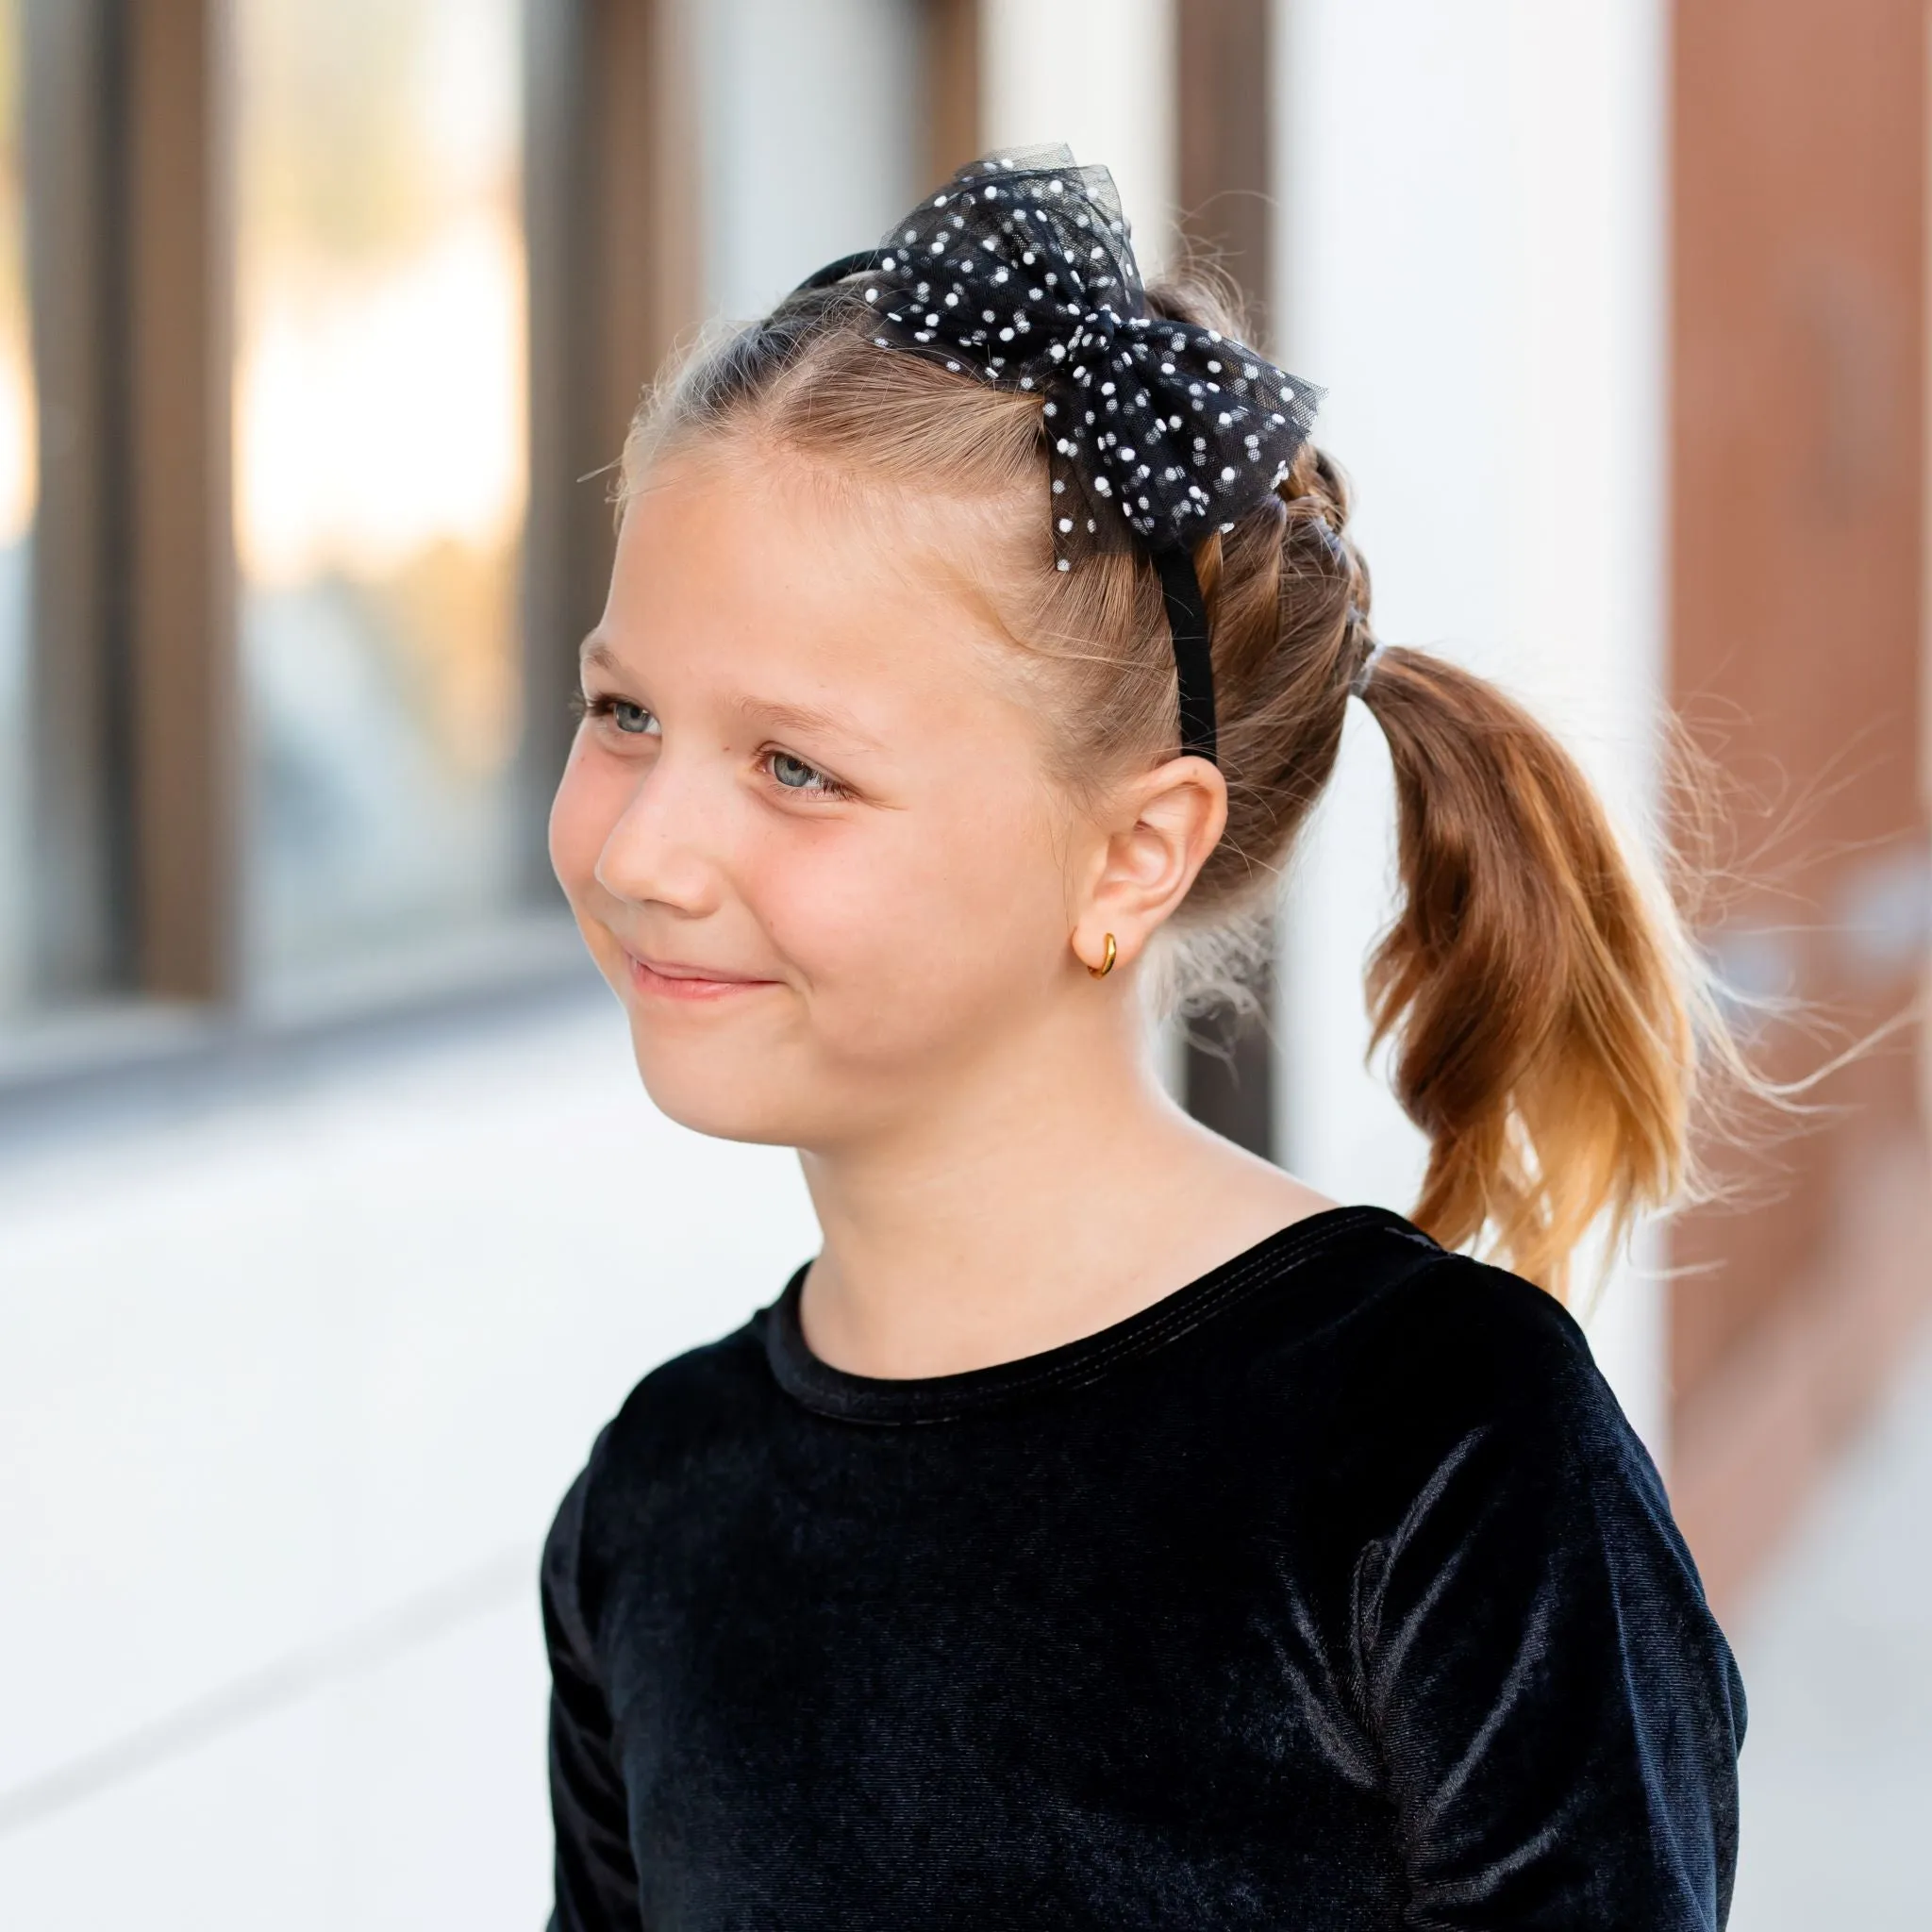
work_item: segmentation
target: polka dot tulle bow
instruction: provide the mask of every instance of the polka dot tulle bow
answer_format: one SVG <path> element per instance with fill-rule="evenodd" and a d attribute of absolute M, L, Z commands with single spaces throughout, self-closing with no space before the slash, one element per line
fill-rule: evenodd
<path fill-rule="evenodd" d="M 1077 166 L 1063 146 L 972 163 L 894 228 L 858 287 L 876 311 L 878 345 L 912 349 L 1001 386 L 1041 395 L 1048 441 L 1056 557 L 1062 570 L 1086 552 L 1189 547 L 1258 506 L 1281 479 L 1310 428 L 1321 393 L 1216 331 L 1149 316 L 1126 222 L 1108 169 Z"/>

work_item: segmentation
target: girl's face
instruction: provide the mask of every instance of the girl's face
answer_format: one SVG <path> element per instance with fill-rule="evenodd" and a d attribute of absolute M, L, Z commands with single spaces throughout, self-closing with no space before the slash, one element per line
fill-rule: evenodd
<path fill-rule="evenodd" d="M 654 1101 L 674 1119 L 710 1134 L 820 1149 L 915 1119 L 940 1088 L 1016 1049 L 1074 995 L 1096 993 L 1070 942 L 1079 883 L 1107 841 L 1074 813 L 1044 770 L 1042 736 L 1010 646 L 944 571 L 913 507 L 868 503 L 794 460 L 722 452 L 665 458 L 626 509 L 605 615 L 583 650 L 587 707 L 551 816 L 552 859 L 594 958 L 628 1010 L 640 1072 Z"/>

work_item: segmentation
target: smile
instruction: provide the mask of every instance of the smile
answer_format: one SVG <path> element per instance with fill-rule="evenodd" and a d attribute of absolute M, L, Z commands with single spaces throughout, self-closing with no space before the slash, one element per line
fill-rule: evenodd
<path fill-rule="evenodd" d="M 688 1002 L 713 1002 L 776 985 L 774 980 L 724 973 L 716 969 L 679 962 L 648 960 L 628 953 L 625 954 L 632 985 L 640 991 L 654 998 Z"/>

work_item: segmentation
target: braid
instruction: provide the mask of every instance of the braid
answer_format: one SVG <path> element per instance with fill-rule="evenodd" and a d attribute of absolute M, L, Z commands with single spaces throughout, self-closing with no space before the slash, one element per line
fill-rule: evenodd
<path fill-rule="evenodd" d="M 1340 578 L 1347 595 L 1338 655 L 1339 665 L 1353 685 L 1375 646 L 1370 625 L 1371 585 L 1367 565 L 1346 531 L 1353 502 L 1345 477 L 1325 452 L 1311 444 L 1304 447 L 1282 488 L 1288 497 L 1291 522 L 1297 516 L 1326 556 L 1314 568 Z"/>

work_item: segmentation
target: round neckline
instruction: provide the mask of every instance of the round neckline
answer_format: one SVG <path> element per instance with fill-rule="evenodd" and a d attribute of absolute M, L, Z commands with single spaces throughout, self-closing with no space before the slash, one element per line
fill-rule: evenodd
<path fill-rule="evenodd" d="M 1337 1207 L 1304 1217 L 1117 1323 L 1051 1349 L 1003 1362 L 942 1375 L 904 1379 L 860 1375 L 837 1369 L 814 1355 L 804 1338 L 800 1308 L 808 1262 L 798 1269 L 763 1319 L 765 1350 L 773 1374 L 784 1391 L 812 1412 L 838 1420 L 883 1425 L 948 1422 L 1030 1396 L 1084 1387 L 1124 1362 L 1140 1358 L 1182 1338 L 1300 1265 L 1341 1235 L 1381 1226 L 1428 1245 L 1435 1245 L 1399 1215 L 1376 1207 Z"/>

